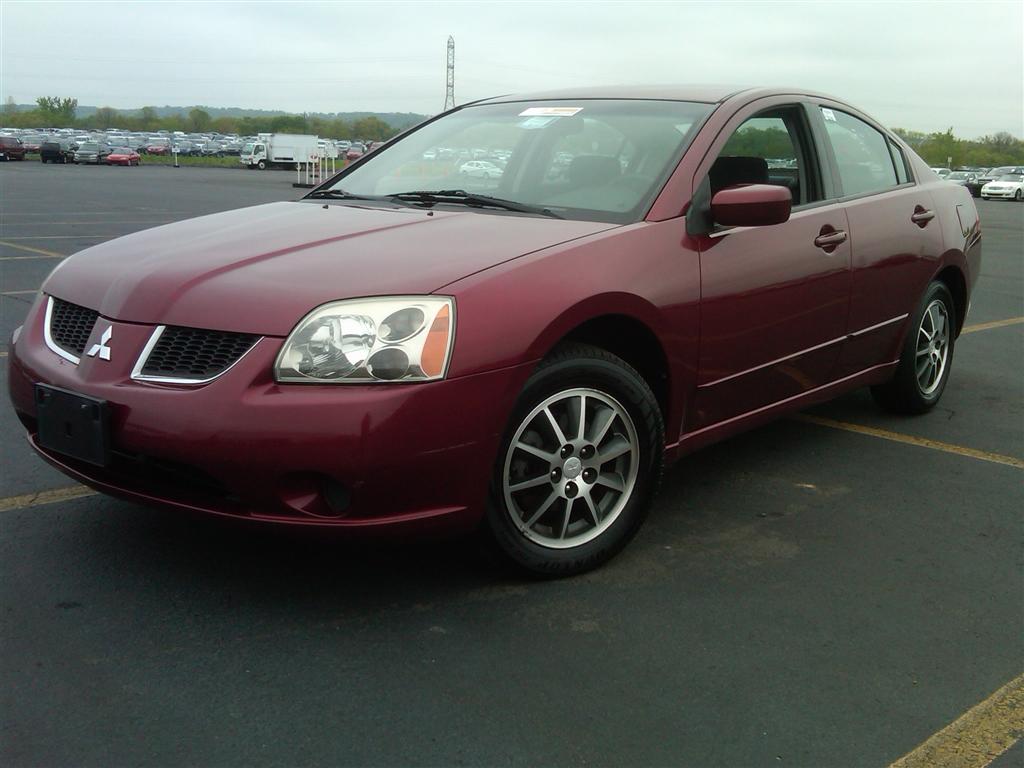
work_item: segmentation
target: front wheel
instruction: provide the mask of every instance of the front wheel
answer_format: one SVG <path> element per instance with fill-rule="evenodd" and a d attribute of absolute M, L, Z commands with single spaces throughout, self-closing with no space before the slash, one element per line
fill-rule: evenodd
<path fill-rule="evenodd" d="M 907 336 L 894 377 L 887 383 L 872 387 L 872 395 L 878 404 L 890 411 L 907 414 L 923 414 L 936 405 L 941 397 L 951 371 L 957 318 L 954 302 L 947 286 L 943 282 L 934 281 L 929 286 L 912 318 L 911 329 Z"/>
<path fill-rule="evenodd" d="M 265 161 L 264 160 L 260 160 L 257 164 L 257 168 L 260 170 L 265 170 L 267 165 Z"/>
<path fill-rule="evenodd" d="M 524 387 L 513 413 L 496 463 L 486 526 L 501 552 L 516 565 L 535 574 L 556 577 L 582 573 L 610 559 L 632 539 L 645 518 L 660 480 L 665 435 L 659 406 L 648 384 L 629 364 L 604 350 L 590 345 L 574 344 L 559 348 L 543 362 Z"/>
<path fill-rule="evenodd" d="M 1021 189 L 1017 189 L 1014 195 L 1014 200 L 1019 203 L 1022 199 L 1022 193 Z"/>

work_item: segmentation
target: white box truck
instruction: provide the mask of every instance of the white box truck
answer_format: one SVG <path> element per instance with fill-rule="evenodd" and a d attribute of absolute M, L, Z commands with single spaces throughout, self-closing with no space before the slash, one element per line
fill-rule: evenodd
<path fill-rule="evenodd" d="M 239 162 L 249 168 L 257 168 L 261 170 L 270 167 L 280 167 L 293 169 L 319 153 L 319 138 L 314 135 L 308 135 L 280 133 L 276 134 L 259 134 L 255 141 L 247 142 L 242 148 Z"/>

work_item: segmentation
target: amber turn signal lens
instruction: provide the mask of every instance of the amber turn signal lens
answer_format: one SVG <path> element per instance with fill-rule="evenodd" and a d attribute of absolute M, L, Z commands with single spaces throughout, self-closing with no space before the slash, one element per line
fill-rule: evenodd
<path fill-rule="evenodd" d="M 439 310 L 432 323 L 422 350 L 420 366 L 425 375 L 435 377 L 441 374 L 448 346 L 451 326 L 450 319 L 450 308 L 446 305 Z"/>

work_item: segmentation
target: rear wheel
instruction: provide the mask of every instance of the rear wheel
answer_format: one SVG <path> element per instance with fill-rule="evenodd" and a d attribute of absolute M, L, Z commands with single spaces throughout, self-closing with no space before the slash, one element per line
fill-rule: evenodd
<path fill-rule="evenodd" d="M 925 413 L 937 404 L 943 392 L 951 370 L 957 320 L 955 306 L 946 284 L 936 281 L 930 284 L 915 314 L 893 379 L 885 384 L 873 387 L 871 391 L 875 399 L 882 407 L 898 413 L 915 414 Z"/>
<path fill-rule="evenodd" d="M 566 576 L 592 569 L 615 555 L 635 534 L 645 518 L 660 479 L 663 455 L 663 428 L 659 407 L 647 383 L 624 361 L 600 348 L 577 344 L 560 348 L 544 361 L 525 386 L 512 415 L 495 468 L 486 526 L 503 554 L 520 568 L 545 576 Z"/>

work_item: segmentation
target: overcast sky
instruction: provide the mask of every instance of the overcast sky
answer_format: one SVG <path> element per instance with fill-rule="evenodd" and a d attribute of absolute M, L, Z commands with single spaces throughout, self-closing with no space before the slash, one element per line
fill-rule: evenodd
<path fill-rule="evenodd" d="M 432 114 L 444 107 L 445 45 L 449 33 L 456 38 L 456 102 L 505 93 L 579 85 L 688 82 L 801 86 L 832 93 L 864 109 L 889 126 L 931 131 L 952 127 L 959 136 L 973 137 L 1002 130 L 1024 135 L 1024 0 L 985 2 L 689 2 L 372 2 L 74 2 L 0 0 L 0 99 L 30 104 L 39 95 L 71 96 L 88 105 L 136 108 L 145 105 L 201 105 L 308 111 L 404 111 Z"/>

